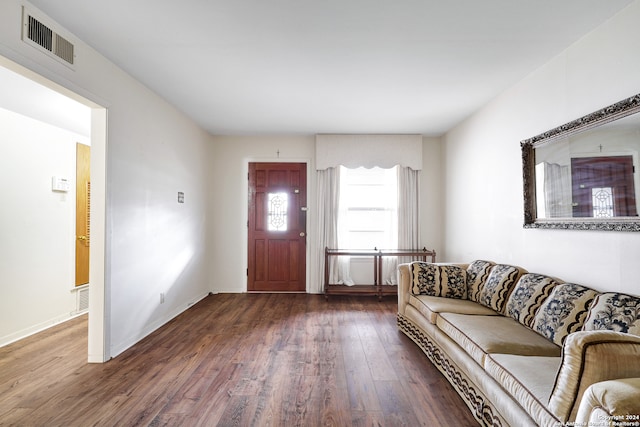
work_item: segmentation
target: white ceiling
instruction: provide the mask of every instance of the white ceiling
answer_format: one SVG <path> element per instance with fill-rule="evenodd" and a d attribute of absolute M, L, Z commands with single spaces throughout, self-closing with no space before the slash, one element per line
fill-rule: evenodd
<path fill-rule="evenodd" d="M 30 0 L 38 8 L 198 122 L 204 128 L 215 134 L 411 133 L 440 136 L 506 89 L 516 83 L 628 5 L 630 0 L 226 0 Z"/>
<path fill-rule="evenodd" d="M 91 126 L 91 109 L 76 101 L 4 67 L 0 66 L 0 108 L 14 112 L 84 136 L 89 137 Z"/>

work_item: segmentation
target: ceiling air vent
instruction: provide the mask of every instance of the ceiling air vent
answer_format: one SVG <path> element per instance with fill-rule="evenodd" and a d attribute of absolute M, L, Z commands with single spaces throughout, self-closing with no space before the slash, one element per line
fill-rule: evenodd
<path fill-rule="evenodd" d="M 22 37 L 24 41 L 44 51 L 53 57 L 61 61 L 66 65 L 74 65 L 74 45 L 51 28 L 40 21 L 30 14 L 28 10 L 23 9 L 23 32 Z"/>

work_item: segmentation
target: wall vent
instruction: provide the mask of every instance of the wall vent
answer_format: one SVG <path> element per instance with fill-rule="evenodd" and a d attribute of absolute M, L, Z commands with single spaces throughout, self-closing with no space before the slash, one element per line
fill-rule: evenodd
<path fill-rule="evenodd" d="M 81 289 L 76 292 L 77 300 L 76 313 L 81 313 L 87 311 L 89 307 L 89 288 L 87 287 L 82 289 Z"/>
<path fill-rule="evenodd" d="M 27 9 L 23 7 L 22 40 L 34 46 L 48 54 L 54 58 L 69 66 L 73 66 L 75 57 L 74 52 L 74 45 L 51 28 L 43 23 L 32 15 Z"/>

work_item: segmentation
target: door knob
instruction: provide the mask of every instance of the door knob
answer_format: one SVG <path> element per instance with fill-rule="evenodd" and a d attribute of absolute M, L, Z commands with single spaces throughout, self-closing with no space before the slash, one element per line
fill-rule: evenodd
<path fill-rule="evenodd" d="M 300 237 L 304 237 L 305 236 L 305 232 L 300 232 L 299 235 Z"/>
<path fill-rule="evenodd" d="M 88 240 L 87 236 L 81 235 L 83 236 L 77 236 L 77 239 L 80 240 L 84 241 Z"/>

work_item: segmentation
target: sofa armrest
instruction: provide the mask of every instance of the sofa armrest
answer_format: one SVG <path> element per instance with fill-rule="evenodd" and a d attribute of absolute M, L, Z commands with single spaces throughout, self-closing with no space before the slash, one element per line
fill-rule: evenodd
<path fill-rule="evenodd" d="M 640 337 L 631 334 L 609 331 L 579 331 L 568 335 L 563 345 L 562 360 L 549 401 L 549 408 L 560 421 L 565 422 L 575 420 L 582 397 L 588 387 L 595 383 L 608 380 L 640 377 Z"/>
<path fill-rule="evenodd" d="M 405 309 L 408 302 L 411 289 L 412 276 L 410 263 L 405 263 L 398 266 L 398 287 L 397 291 L 398 295 L 398 313 L 405 314 Z"/>
<path fill-rule="evenodd" d="M 586 389 L 579 407 L 576 419 L 576 425 L 602 426 L 619 425 L 629 425 L 640 424 L 640 378 L 625 378 L 627 379 L 609 380 L 593 384 Z"/>

